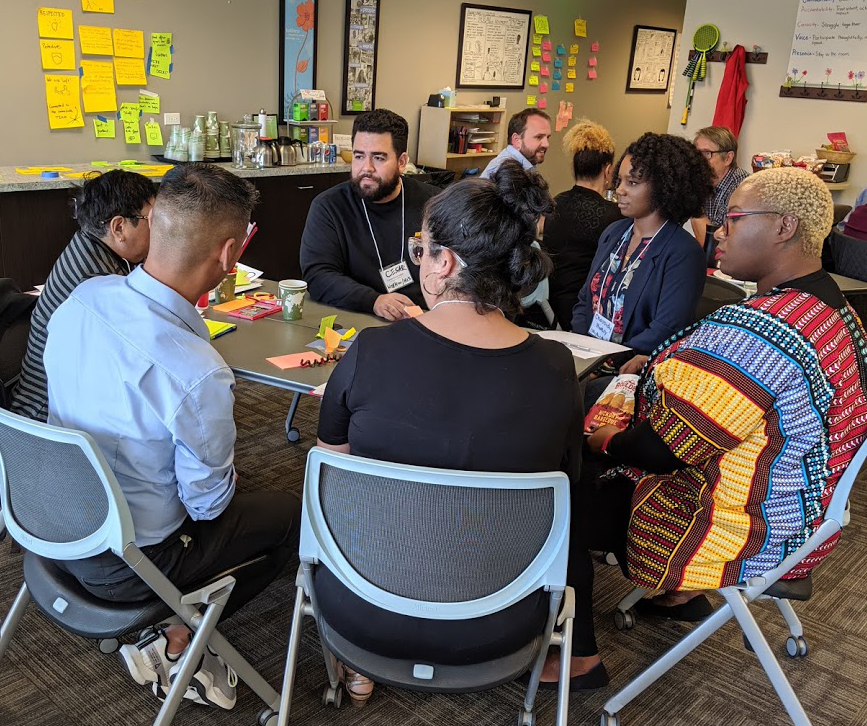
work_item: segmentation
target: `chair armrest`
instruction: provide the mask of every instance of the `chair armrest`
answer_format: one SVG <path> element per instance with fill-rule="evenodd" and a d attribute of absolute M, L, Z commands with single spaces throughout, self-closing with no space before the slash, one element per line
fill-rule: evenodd
<path fill-rule="evenodd" d="M 574 619 L 575 613 L 575 593 L 572 587 L 567 586 L 565 589 L 563 603 L 558 617 L 557 624 L 559 627 L 567 618 Z"/>
<path fill-rule="evenodd" d="M 209 605 L 223 597 L 227 599 L 236 583 L 235 577 L 227 576 L 217 581 L 204 586 L 192 592 L 182 595 L 180 602 L 185 605 L 196 605 L 198 604 Z"/>

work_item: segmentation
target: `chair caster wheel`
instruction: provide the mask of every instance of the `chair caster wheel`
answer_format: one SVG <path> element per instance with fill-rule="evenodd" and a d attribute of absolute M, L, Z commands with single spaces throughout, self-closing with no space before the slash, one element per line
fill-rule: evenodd
<path fill-rule="evenodd" d="M 113 637 L 109 639 L 102 639 L 97 642 L 98 647 L 101 653 L 108 654 L 114 653 L 118 651 L 120 646 L 119 641 Z"/>
<path fill-rule="evenodd" d="M 343 694 L 343 690 L 339 685 L 335 688 L 333 688 L 328 684 L 323 691 L 322 700 L 323 706 L 332 705 L 337 709 L 341 708 Z"/>
<path fill-rule="evenodd" d="M 601 726 L 620 726 L 619 718 L 617 714 L 613 714 L 603 713 L 600 722 Z"/>
<path fill-rule="evenodd" d="M 535 712 L 533 711 L 528 712 L 528 711 L 522 709 L 518 715 L 518 726 L 535 726 Z"/>
<path fill-rule="evenodd" d="M 603 560 L 607 565 L 611 566 L 615 566 L 620 565 L 616 556 L 613 552 L 606 552 L 604 555 Z"/>
<path fill-rule="evenodd" d="M 278 713 L 267 707 L 263 707 L 257 714 L 257 726 L 276 726 L 278 718 Z"/>
<path fill-rule="evenodd" d="M 790 636 L 786 642 L 786 651 L 789 657 L 796 658 L 801 657 L 805 657 L 809 651 L 807 643 L 803 636 Z"/>
<path fill-rule="evenodd" d="M 614 614 L 614 622 L 616 629 L 621 631 L 630 630 L 635 626 L 635 618 L 634 611 L 631 609 L 627 611 L 616 610 Z"/>
<path fill-rule="evenodd" d="M 297 443 L 300 439 L 300 431 L 296 428 L 292 427 L 287 429 L 286 433 L 287 439 L 290 443 Z"/>

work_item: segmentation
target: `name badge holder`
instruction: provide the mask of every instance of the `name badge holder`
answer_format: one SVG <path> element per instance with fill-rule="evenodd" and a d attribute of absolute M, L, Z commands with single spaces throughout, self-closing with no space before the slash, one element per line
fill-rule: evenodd
<path fill-rule="evenodd" d="M 414 281 L 404 257 L 406 249 L 406 244 L 401 244 L 401 261 L 385 266 L 383 263 L 376 238 L 369 217 L 366 205 L 362 199 L 362 206 L 380 265 L 380 275 L 387 293 L 391 293 L 411 285 Z M 401 240 L 405 235 L 405 212 L 404 189 L 401 181 Z"/>

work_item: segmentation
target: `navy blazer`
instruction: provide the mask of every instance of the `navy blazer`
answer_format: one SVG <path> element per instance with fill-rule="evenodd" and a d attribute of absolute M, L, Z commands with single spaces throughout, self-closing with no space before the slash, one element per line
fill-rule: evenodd
<path fill-rule="evenodd" d="M 697 305 L 702 293 L 707 272 L 703 249 L 692 235 L 672 222 L 668 222 L 649 246 L 626 291 L 623 314 L 624 332 L 622 344 L 647 355 L 666 339 L 693 322 Z M 611 223 L 603 232 L 587 278 L 573 310 L 572 332 L 588 335 L 593 318 L 592 299 L 590 288 L 591 279 L 605 264 L 632 223 L 632 218 Z"/>

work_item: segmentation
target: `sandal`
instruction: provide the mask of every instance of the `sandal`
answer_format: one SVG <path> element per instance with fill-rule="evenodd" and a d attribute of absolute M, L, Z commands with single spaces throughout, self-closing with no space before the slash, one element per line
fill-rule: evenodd
<path fill-rule="evenodd" d="M 364 706 L 370 698 L 374 689 L 374 681 L 367 677 L 349 668 L 342 663 L 338 661 L 337 666 L 339 679 L 344 686 L 344 688 L 352 703 L 352 705 L 359 708 Z"/>

